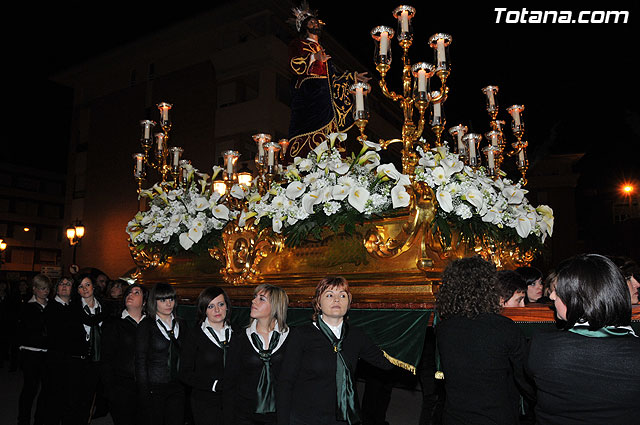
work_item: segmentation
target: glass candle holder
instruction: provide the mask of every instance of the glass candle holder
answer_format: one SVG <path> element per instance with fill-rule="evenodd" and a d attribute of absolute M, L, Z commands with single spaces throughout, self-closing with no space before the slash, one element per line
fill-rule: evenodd
<path fill-rule="evenodd" d="M 289 144 L 290 143 L 288 139 L 283 139 L 285 138 L 278 140 L 278 144 L 279 144 L 281 149 L 280 152 L 280 159 L 284 160 Z"/>
<path fill-rule="evenodd" d="M 155 149 L 156 157 L 160 159 L 161 158 L 162 158 L 165 142 L 165 134 L 163 133 L 157 133 L 154 135 L 155 141 Z"/>
<path fill-rule="evenodd" d="M 496 175 L 497 156 L 499 153 L 499 147 L 491 145 L 484 148 L 483 147 L 483 151 L 487 159 L 486 164 L 487 162 L 487 174 L 492 177 Z"/>
<path fill-rule="evenodd" d="M 279 154 L 280 148 L 281 150 L 279 143 L 275 142 L 269 142 L 265 143 L 264 147 L 266 151 L 266 158 L 267 172 L 274 175 L 277 171 L 277 162 Z"/>
<path fill-rule="evenodd" d="M 467 145 L 468 153 L 468 165 L 474 167 L 478 166 L 478 155 L 477 149 L 478 145 L 482 139 L 482 135 L 475 133 L 467 133 L 463 138 L 464 143 Z"/>
<path fill-rule="evenodd" d="M 156 124 L 154 121 L 148 120 L 139 121 L 142 129 L 141 141 L 142 145 L 146 148 L 150 147 L 152 143 L 152 135 L 153 129 Z"/>
<path fill-rule="evenodd" d="M 369 120 L 369 114 L 368 95 L 371 89 L 370 84 L 363 82 L 357 82 L 359 83 L 352 84 L 349 89 L 353 96 L 354 102 L 353 116 L 355 121 L 362 120 Z"/>
<path fill-rule="evenodd" d="M 191 161 L 186 159 L 181 159 L 179 162 L 179 172 L 180 180 L 183 185 L 186 185 L 188 182 L 188 167 L 186 166 L 190 165 Z"/>
<path fill-rule="evenodd" d="M 213 191 L 217 192 L 220 196 L 224 196 L 225 195 L 227 190 L 227 186 L 223 180 L 216 180 L 212 182 L 213 187 Z"/>
<path fill-rule="evenodd" d="M 185 151 L 180 147 L 173 147 L 170 149 L 171 155 L 171 160 L 172 170 L 175 175 L 179 172 L 179 167 L 181 159 L 182 153 Z"/>
<path fill-rule="evenodd" d="M 436 71 L 445 70 L 450 70 L 450 54 L 449 47 L 452 42 L 452 38 L 451 35 L 444 33 L 438 33 L 431 36 L 429 40 L 430 47 L 434 49 L 434 54 L 436 67 Z"/>
<path fill-rule="evenodd" d="M 444 110 L 443 105 L 444 107 L 444 101 L 439 103 L 431 103 L 430 112 L 430 122 L 429 120 L 431 126 L 444 126 L 446 122 L 445 117 Z M 439 91 L 434 91 L 434 93 L 437 97 L 439 95 Z"/>
<path fill-rule="evenodd" d="M 413 65 L 411 69 L 413 77 L 413 92 L 414 100 L 427 102 L 431 100 L 430 93 L 430 79 L 434 73 L 434 67 L 432 64 L 425 62 L 420 62 Z"/>
<path fill-rule="evenodd" d="M 527 142 L 517 142 L 512 144 L 512 147 L 517 151 L 517 155 L 516 164 L 519 169 L 522 169 L 528 167 L 528 160 L 526 152 L 526 148 L 528 144 Z"/>
<path fill-rule="evenodd" d="M 507 112 L 511 115 L 512 118 L 511 127 L 514 134 L 524 132 L 524 124 L 522 114 L 524 110 L 524 105 L 513 105 L 507 108 Z"/>
<path fill-rule="evenodd" d="M 264 144 L 271 141 L 271 135 L 266 133 L 260 133 L 252 135 L 253 139 L 256 143 L 258 149 L 258 153 L 256 159 L 259 164 L 264 164 L 265 160 L 265 153 Z"/>
<path fill-rule="evenodd" d="M 457 154 L 463 157 L 467 157 L 468 152 L 467 151 L 467 146 L 463 140 L 464 136 L 468 133 L 468 128 L 461 124 L 453 127 L 449 129 L 449 132 L 456 142 Z"/>
<path fill-rule="evenodd" d="M 415 15 L 416 11 L 414 7 L 406 5 L 402 5 L 393 10 L 393 16 L 397 19 L 398 25 L 397 29 L 398 37 L 398 41 L 412 41 L 413 37 L 413 33 L 412 20 Z"/>
<path fill-rule="evenodd" d="M 500 132 L 496 130 L 492 130 L 484 134 L 487 141 L 488 142 L 493 146 L 497 147 L 501 145 L 500 144 L 501 132 Z"/>
<path fill-rule="evenodd" d="M 164 129 L 170 128 L 171 127 L 171 123 L 169 115 L 169 112 L 173 105 L 165 102 L 161 102 L 157 106 L 159 110 L 161 119 L 160 120 L 161 127 Z"/>
<path fill-rule="evenodd" d="M 145 172 L 144 159 L 145 157 L 143 153 L 137 153 L 133 155 L 134 161 L 134 175 L 137 179 L 141 179 L 145 177 Z"/>
<path fill-rule="evenodd" d="M 379 26 L 372 29 L 371 35 L 375 42 L 374 63 L 378 65 L 382 64 L 387 65 L 391 65 L 391 40 L 396 32 L 391 27 L 385 26 Z"/>
<path fill-rule="evenodd" d="M 486 109 L 488 113 L 492 116 L 492 119 L 495 119 L 495 114 L 497 114 L 499 108 L 497 98 L 497 94 L 499 90 L 498 86 L 489 85 L 483 88 L 482 91 L 485 95 L 486 99 Z"/>
<path fill-rule="evenodd" d="M 224 161 L 224 171 L 223 176 L 224 180 L 229 180 L 233 181 L 236 177 L 236 164 L 238 159 L 240 155 L 239 155 L 238 151 L 232 150 L 226 150 L 222 154 Z"/>

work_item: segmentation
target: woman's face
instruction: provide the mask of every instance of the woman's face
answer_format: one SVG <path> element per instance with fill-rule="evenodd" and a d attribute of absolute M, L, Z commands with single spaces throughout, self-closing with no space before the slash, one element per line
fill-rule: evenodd
<path fill-rule="evenodd" d="M 503 302 L 503 307 L 525 307 L 525 296 L 524 292 L 514 292 L 510 299 L 506 301 Z"/>
<path fill-rule="evenodd" d="M 211 300 L 207 307 L 206 312 L 207 318 L 210 324 L 215 325 L 224 323 L 227 313 L 227 305 L 224 298 L 224 294 L 220 294 L 215 298 Z"/>
<path fill-rule="evenodd" d="M 175 300 L 174 296 L 169 298 L 158 300 L 156 302 L 156 310 L 158 314 L 165 315 L 167 316 L 172 314 L 173 310 L 175 306 Z"/>
<path fill-rule="evenodd" d="M 35 296 L 38 301 L 44 301 L 48 298 L 50 290 L 49 286 L 46 284 L 39 284 L 41 283 L 34 285 L 33 290 Z"/>
<path fill-rule="evenodd" d="M 254 319 L 267 319 L 271 317 L 272 308 L 269 295 L 265 291 L 261 291 L 254 295 L 251 306 L 250 317 Z"/>
<path fill-rule="evenodd" d="M 137 309 L 142 308 L 144 298 L 142 289 L 138 287 L 134 287 L 128 294 L 125 300 L 125 305 L 127 309 Z"/>
<path fill-rule="evenodd" d="M 57 295 L 62 298 L 67 298 L 71 296 L 72 286 L 71 280 L 65 279 L 59 283 L 57 287 Z"/>
<path fill-rule="evenodd" d="M 89 298 L 93 297 L 94 289 L 92 282 L 89 278 L 83 278 L 78 287 L 78 294 L 83 298 Z"/>
<path fill-rule="evenodd" d="M 109 294 L 111 298 L 119 298 L 123 295 L 123 291 L 122 284 L 118 282 L 113 284 L 110 290 L 110 294 Z"/>
<path fill-rule="evenodd" d="M 632 276 L 626 280 L 629 290 L 631 294 L 631 303 L 634 304 L 638 304 L 639 302 L 639 294 L 640 282 L 637 281 L 634 276 Z"/>
<path fill-rule="evenodd" d="M 529 285 L 527 289 L 527 298 L 528 298 L 530 302 L 535 302 L 542 297 L 543 291 L 542 279 L 539 279 L 534 282 L 530 284 Z"/>
<path fill-rule="evenodd" d="M 320 309 L 324 318 L 332 318 L 336 319 L 343 318 L 346 314 L 349 308 L 350 302 L 349 294 L 345 290 L 343 286 L 337 287 L 329 288 L 322 293 L 320 297 Z"/>
<path fill-rule="evenodd" d="M 566 320 L 567 307 L 566 306 L 562 300 L 558 297 L 554 288 L 550 295 L 550 299 L 554 301 L 555 308 L 557 317 L 562 320 Z"/>

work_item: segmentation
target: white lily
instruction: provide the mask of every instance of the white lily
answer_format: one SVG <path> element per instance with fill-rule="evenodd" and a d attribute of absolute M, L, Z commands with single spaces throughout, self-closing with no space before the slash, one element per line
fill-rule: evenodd
<path fill-rule="evenodd" d="M 365 188 L 361 186 L 355 186 L 351 188 L 348 198 L 348 201 L 357 211 L 361 213 L 364 211 L 365 205 L 368 200 L 370 196 L 369 192 Z"/>
<path fill-rule="evenodd" d="M 179 242 L 182 247 L 186 250 L 190 249 L 194 243 L 192 239 L 189 236 L 187 232 L 186 232 L 179 235 Z"/>
<path fill-rule="evenodd" d="M 460 171 L 464 168 L 464 163 L 457 158 L 449 156 L 443 159 L 440 163 L 440 165 L 444 170 L 447 176 L 448 177 Z"/>
<path fill-rule="evenodd" d="M 410 196 L 406 190 L 405 186 L 399 184 L 394 186 L 391 193 L 393 208 L 400 208 L 408 206 L 410 202 Z"/>
<path fill-rule="evenodd" d="M 447 183 L 448 179 L 447 175 L 442 167 L 438 166 L 439 167 L 435 167 L 432 171 L 432 174 L 436 185 L 441 186 Z"/>
<path fill-rule="evenodd" d="M 525 191 L 521 189 L 516 186 L 506 186 L 502 189 L 502 193 L 507 200 L 508 204 L 520 204 L 524 197 Z"/>
<path fill-rule="evenodd" d="M 257 215 L 256 211 L 248 212 L 244 210 L 243 210 L 240 215 L 238 222 L 239 227 L 244 227 L 246 224 L 246 220 Z"/>
<path fill-rule="evenodd" d="M 274 216 L 272 219 L 272 227 L 273 231 L 277 233 L 281 233 L 282 225 L 283 225 L 281 216 Z"/>
<path fill-rule="evenodd" d="M 484 202 L 484 200 L 481 192 L 474 188 L 469 188 L 464 194 L 464 199 L 478 210 L 482 209 Z"/>
<path fill-rule="evenodd" d="M 349 194 L 349 187 L 345 185 L 339 184 L 332 187 L 332 195 L 333 199 L 341 201 L 345 199 Z"/>
<path fill-rule="evenodd" d="M 350 168 L 350 164 L 340 161 L 338 162 L 334 162 L 329 165 L 329 169 L 337 174 L 342 175 L 346 174 L 349 170 Z"/>
<path fill-rule="evenodd" d="M 440 206 L 444 212 L 451 212 L 453 209 L 453 201 L 451 195 L 449 191 L 445 190 L 441 187 L 439 187 L 436 193 L 436 197 Z"/>
<path fill-rule="evenodd" d="M 313 206 L 320 202 L 320 197 L 317 191 L 312 191 L 314 192 L 306 193 L 302 198 L 302 206 L 305 212 L 310 215 L 314 213 Z"/>
<path fill-rule="evenodd" d="M 228 220 L 229 218 L 229 209 L 223 204 L 217 204 L 212 208 L 212 212 L 213 216 L 219 219 L 224 220 Z"/>
<path fill-rule="evenodd" d="M 521 215 L 515 218 L 515 228 L 519 236 L 523 238 L 527 237 L 531 231 L 532 227 L 530 219 L 525 215 Z"/>
<path fill-rule="evenodd" d="M 223 167 L 216 165 L 215 164 L 212 168 L 213 172 L 211 179 L 214 180 L 223 169 Z"/>
<path fill-rule="evenodd" d="M 549 206 L 545 205 L 541 205 L 536 208 L 536 211 L 541 215 L 542 221 L 546 226 L 546 230 L 549 236 L 552 236 L 553 232 L 554 222 L 553 210 Z"/>
<path fill-rule="evenodd" d="M 202 221 L 198 220 L 194 220 L 192 223 L 188 232 L 188 235 L 191 240 L 196 243 L 202 238 L 203 232 L 204 224 Z"/>
<path fill-rule="evenodd" d="M 285 192 L 286 196 L 290 199 L 296 199 L 302 195 L 306 189 L 306 184 L 300 181 L 294 181 L 290 183 L 289 184 L 285 190 Z"/>
<path fill-rule="evenodd" d="M 237 199 L 243 199 L 247 195 L 243 186 L 239 184 L 235 184 L 232 188 L 230 192 L 231 196 L 232 196 Z"/>
<path fill-rule="evenodd" d="M 380 144 L 369 140 L 364 140 L 363 143 L 365 145 L 369 148 L 371 148 L 375 150 L 376 151 L 380 151 L 382 148 Z"/>
<path fill-rule="evenodd" d="M 196 211 L 202 211 L 208 208 L 209 206 L 209 200 L 204 197 L 199 196 L 201 197 L 196 197 L 194 200 L 194 204 L 193 206 Z"/>
<path fill-rule="evenodd" d="M 385 176 L 394 181 L 394 182 L 400 179 L 401 173 L 397 171 L 393 163 L 389 163 L 387 164 L 383 164 L 377 167 L 376 171 L 379 178 Z"/>
<path fill-rule="evenodd" d="M 325 140 L 314 148 L 313 151 L 316 155 L 318 161 L 319 160 L 322 154 L 328 150 L 329 148 L 326 140 Z"/>
<path fill-rule="evenodd" d="M 335 144 L 336 139 L 341 140 L 339 141 L 344 141 L 348 138 L 346 133 L 341 133 L 337 132 L 339 133 L 333 133 L 329 134 L 328 138 L 330 142 L 330 147 L 333 148 Z"/>

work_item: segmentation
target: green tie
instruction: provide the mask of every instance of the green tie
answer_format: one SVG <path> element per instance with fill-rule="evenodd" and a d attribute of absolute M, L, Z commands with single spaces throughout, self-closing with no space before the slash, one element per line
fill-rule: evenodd
<path fill-rule="evenodd" d="M 342 354 L 342 344 L 347 333 L 348 329 L 347 322 L 343 320 L 343 329 L 339 340 L 324 321 L 318 316 L 317 326 L 320 330 L 330 341 L 337 356 L 336 376 L 337 396 L 337 420 L 342 421 L 347 421 L 349 425 L 360 422 L 357 403 L 354 386 L 351 377 L 350 371 Z"/>
<path fill-rule="evenodd" d="M 100 351 L 101 329 L 98 322 L 95 324 L 90 326 L 89 339 L 89 343 L 90 351 L 89 356 L 92 362 L 96 362 L 100 361 Z M 85 313 L 90 316 L 94 316 L 91 311 L 88 305 L 85 305 L 84 308 Z M 100 314 L 100 307 L 98 306 L 95 310 L 96 315 Z"/>
<path fill-rule="evenodd" d="M 275 388 L 273 376 L 271 368 L 271 357 L 273 350 L 279 342 L 280 334 L 274 330 L 270 340 L 268 349 L 264 350 L 262 342 L 257 333 L 253 332 L 251 335 L 251 339 L 254 346 L 258 351 L 258 355 L 263 362 L 263 366 L 257 388 L 257 406 L 255 412 L 259 414 L 271 413 L 276 411 Z"/>
<path fill-rule="evenodd" d="M 170 375 L 172 380 L 176 380 L 178 375 L 179 364 L 180 358 L 179 347 L 179 343 L 175 336 L 174 331 L 176 322 L 174 318 L 172 321 L 172 325 L 171 329 L 167 329 L 164 324 L 160 319 L 157 319 L 157 323 L 159 323 L 166 332 L 169 337 L 170 342 L 169 349 L 168 367 L 170 371 Z"/>
<path fill-rule="evenodd" d="M 208 331 L 209 331 L 219 346 L 223 351 L 223 366 L 226 365 L 226 359 L 229 343 L 229 328 L 225 328 L 225 341 L 220 341 L 216 333 L 212 327 L 208 326 L 207 327 Z"/>

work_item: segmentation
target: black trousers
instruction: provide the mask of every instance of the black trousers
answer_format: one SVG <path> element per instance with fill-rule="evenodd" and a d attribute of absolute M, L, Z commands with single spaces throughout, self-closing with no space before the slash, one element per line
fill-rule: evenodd
<path fill-rule="evenodd" d="M 150 389 L 150 394 L 144 395 L 144 404 L 142 416 L 142 423 L 152 425 L 184 425 L 185 417 L 185 390 L 183 385 L 179 382 L 172 382 L 165 384 L 151 384 Z"/>
<path fill-rule="evenodd" d="M 21 350 L 20 355 L 21 368 L 23 372 L 23 386 L 19 397 L 18 408 L 18 425 L 31 425 L 31 412 L 34 401 L 37 398 L 34 420 L 34 425 L 43 425 L 45 421 L 47 401 L 46 386 L 46 352 L 42 352 L 26 350 Z"/>
<path fill-rule="evenodd" d="M 211 391 L 207 392 L 195 389 L 193 389 L 190 398 L 191 409 L 194 425 L 223 425 L 222 404 L 220 394 Z"/>
<path fill-rule="evenodd" d="M 133 378 L 117 377 L 113 377 L 108 386 L 105 387 L 105 394 L 108 400 L 109 409 L 114 425 L 137 425 L 140 421 L 140 401 L 135 380 Z"/>

